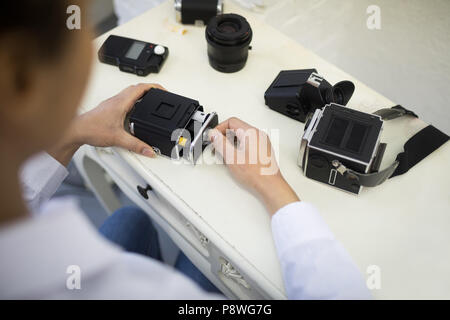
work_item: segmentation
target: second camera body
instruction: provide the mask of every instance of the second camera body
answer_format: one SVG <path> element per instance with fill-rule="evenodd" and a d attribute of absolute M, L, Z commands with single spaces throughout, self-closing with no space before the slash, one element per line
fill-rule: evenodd
<path fill-rule="evenodd" d="M 362 183 L 357 178 L 378 171 L 386 145 L 380 142 L 383 125 L 383 119 L 378 115 L 370 114 L 348 108 L 337 104 L 332 103 L 327 105 L 322 109 L 317 109 L 305 126 L 305 130 L 301 142 L 298 163 L 307 177 L 358 195 L 362 187 Z M 372 179 L 376 179 L 377 185 L 389 177 L 392 171 L 387 171 L 382 173 L 373 175 Z"/>
<path fill-rule="evenodd" d="M 330 103 L 336 103 L 342 105 L 346 105 L 350 99 L 354 91 L 355 87 L 353 83 L 349 81 L 343 81 L 339 82 L 333 86 L 321 76 L 318 74 L 316 69 L 304 69 L 300 70 L 289 70 L 281 71 L 266 91 L 264 96 L 266 105 L 272 109 L 285 115 L 304 123 L 308 113 L 313 112 L 317 109 L 321 108 Z"/>

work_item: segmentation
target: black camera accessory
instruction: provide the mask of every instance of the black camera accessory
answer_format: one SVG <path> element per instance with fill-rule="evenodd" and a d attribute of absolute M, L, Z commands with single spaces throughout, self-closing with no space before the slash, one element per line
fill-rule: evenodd
<path fill-rule="evenodd" d="M 251 49 L 250 44 L 252 37 L 252 30 L 249 24 L 245 18 L 236 14 L 223 14 L 212 18 L 208 24 L 205 33 L 207 44 L 207 51 L 210 65 L 215 69 L 221 72 L 229 73 L 239 71 L 245 66 L 248 56 L 248 50 Z"/>
<path fill-rule="evenodd" d="M 104 63 L 118 66 L 121 71 L 132 73 L 142 76 L 146 76 L 150 73 L 158 73 L 166 59 L 169 53 L 168 48 L 160 45 L 118 36 L 110 35 L 103 44 L 98 53 L 99 60 Z"/>
<path fill-rule="evenodd" d="M 175 10 L 176 14 L 176 18 L 177 22 L 185 24 L 200 24 L 207 25 L 211 18 L 217 15 L 222 14 L 223 10 L 223 0 L 175 0 L 174 5 Z"/>
<path fill-rule="evenodd" d="M 343 81 L 339 82 L 333 86 L 317 73 L 317 69 L 305 69 L 303 70 L 293 70 L 281 71 L 266 91 L 264 95 L 266 105 L 270 108 L 285 115 L 301 122 L 305 122 L 306 117 L 309 112 L 313 112 L 319 108 L 323 108 L 326 104 L 335 103 L 346 106 L 354 91 L 355 87 L 353 83 L 349 81 Z"/>
<path fill-rule="evenodd" d="M 215 112 L 205 113 L 198 101 L 168 92 L 160 89 L 152 88 L 140 99 L 136 102 L 128 117 L 129 129 L 130 133 L 153 147 L 156 153 L 178 160 L 182 157 L 190 161 L 195 164 L 198 158 L 206 146 L 210 142 L 206 136 L 209 129 L 214 128 L 218 123 L 218 117 Z"/>
<path fill-rule="evenodd" d="M 317 109 L 307 122 L 301 142 L 298 163 L 307 177 L 353 193 L 358 194 L 363 186 L 372 187 L 379 185 L 389 178 L 403 174 L 442 145 L 448 140 L 448 136 L 434 127 L 430 125 L 420 131 L 405 143 L 403 152 L 399 154 L 393 164 L 379 172 L 379 167 L 386 148 L 386 143 L 380 143 L 380 138 L 383 126 L 383 120 L 388 120 L 407 115 L 418 117 L 412 112 L 399 105 L 379 110 L 373 114 L 365 113 L 332 103 L 327 105 L 322 109 Z"/>

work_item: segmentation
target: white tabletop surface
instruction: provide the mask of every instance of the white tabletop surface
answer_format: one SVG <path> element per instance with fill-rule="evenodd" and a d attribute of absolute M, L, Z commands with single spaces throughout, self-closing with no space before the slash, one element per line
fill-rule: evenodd
<path fill-rule="evenodd" d="M 128 85 L 143 82 L 158 82 L 171 91 L 200 101 L 206 111 L 217 111 L 220 121 L 234 115 L 261 129 L 279 129 L 279 162 L 282 173 L 301 199 L 315 204 L 332 230 L 349 252 L 365 277 L 368 265 L 378 265 L 381 271 L 381 289 L 372 291 L 376 298 L 450 298 L 450 175 L 447 167 L 450 160 L 450 148 L 448 143 L 417 165 L 406 174 L 389 180 L 377 188 L 363 190 L 358 197 L 332 188 L 304 177 L 296 163 L 300 138 L 304 125 L 269 109 L 264 103 L 264 92 L 280 70 L 315 68 L 331 83 L 346 79 L 355 82 L 356 92 L 347 106 L 369 112 L 394 105 L 391 101 L 370 89 L 356 79 L 327 62 L 241 8 L 228 2 L 224 11 L 242 14 L 247 18 L 254 32 L 252 47 L 246 67 L 239 72 L 231 74 L 218 73 L 208 65 L 204 28 L 182 25 L 187 31 L 184 35 L 174 30 L 175 16 L 171 0 L 163 4 L 97 38 L 94 42 L 95 53 L 110 33 L 169 46 L 170 54 L 160 73 L 141 77 L 121 72 L 115 67 L 99 63 L 96 57 L 88 89 L 82 104 L 81 111 L 89 110 L 105 99 L 115 94 Z M 233 180 L 223 165 L 177 165 L 162 157 L 150 159 L 120 149 L 120 154 L 150 182 L 156 183 L 184 212 L 214 242 L 220 242 L 227 251 L 232 250 L 255 269 L 255 279 L 263 279 L 282 296 L 284 291 L 280 269 L 271 235 L 270 220 L 262 204 Z M 389 144 L 381 167 L 392 162 L 406 140 L 425 125 L 420 119 L 402 118 L 386 122 L 381 140 Z"/>

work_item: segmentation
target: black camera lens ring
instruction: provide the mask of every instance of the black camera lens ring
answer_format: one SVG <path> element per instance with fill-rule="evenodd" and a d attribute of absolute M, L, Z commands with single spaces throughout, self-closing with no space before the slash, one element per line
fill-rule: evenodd
<path fill-rule="evenodd" d="M 245 66 L 247 59 L 253 34 L 250 25 L 244 17 L 236 14 L 222 14 L 211 19 L 206 28 L 205 35 L 207 42 L 207 50 L 210 65 L 216 70 L 227 73 L 239 71 Z"/>
<path fill-rule="evenodd" d="M 252 30 L 249 24 L 245 18 L 239 15 L 235 14 L 223 14 L 215 17 L 211 19 L 207 26 L 206 31 L 206 36 L 207 40 L 219 44 L 229 46 L 233 46 L 237 45 L 242 44 L 250 40 L 251 42 L 252 34 Z M 222 27 L 224 24 L 237 26 L 239 29 L 231 32 L 226 32 Z"/>

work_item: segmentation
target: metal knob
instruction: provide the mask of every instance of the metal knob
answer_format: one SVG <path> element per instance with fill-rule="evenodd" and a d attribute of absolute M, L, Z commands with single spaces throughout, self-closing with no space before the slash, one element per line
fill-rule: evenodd
<path fill-rule="evenodd" d="M 137 189 L 140 194 L 144 199 L 148 199 L 149 198 L 148 195 L 148 191 L 152 191 L 152 187 L 151 186 L 147 184 L 145 188 L 138 185 L 137 188 Z"/>

